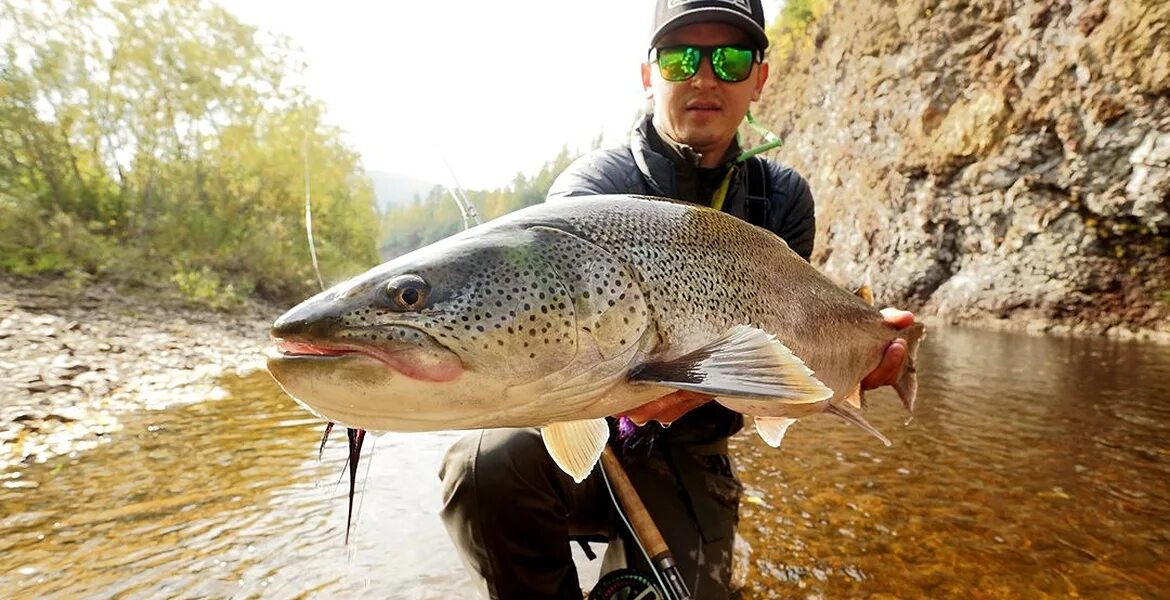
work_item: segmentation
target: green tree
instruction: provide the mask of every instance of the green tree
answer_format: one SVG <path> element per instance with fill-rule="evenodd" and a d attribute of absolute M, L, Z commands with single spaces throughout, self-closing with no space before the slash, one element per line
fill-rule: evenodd
<path fill-rule="evenodd" d="M 364 176 L 358 155 L 341 142 L 340 131 L 323 123 L 323 106 L 290 81 L 303 69 L 287 39 L 264 36 L 217 6 L 196 0 L 135 0 L 19 3 L 0 0 L 0 144 L 0 268 L 21 273 L 55 272 L 170 281 L 207 300 L 257 291 L 271 297 L 305 294 L 314 282 L 303 233 L 304 178 L 310 176 L 317 238 L 322 264 L 333 279 L 376 261 L 377 224 L 370 181 Z"/>

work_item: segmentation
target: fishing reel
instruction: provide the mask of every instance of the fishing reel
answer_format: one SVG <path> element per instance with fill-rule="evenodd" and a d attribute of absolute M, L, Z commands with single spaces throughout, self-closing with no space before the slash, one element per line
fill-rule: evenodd
<path fill-rule="evenodd" d="M 637 569 L 625 568 L 610 572 L 601 577 L 588 596 L 588 600 L 667 600 L 668 596 L 661 589 L 653 576 Z"/>

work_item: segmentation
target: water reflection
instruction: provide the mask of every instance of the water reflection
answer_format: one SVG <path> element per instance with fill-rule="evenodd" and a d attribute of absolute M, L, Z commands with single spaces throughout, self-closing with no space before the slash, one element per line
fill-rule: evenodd
<path fill-rule="evenodd" d="M 36 488 L 0 490 L 0 587 L 18 597 L 254 597 L 289 598 L 328 595 L 400 598 L 445 598 L 470 596 L 468 579 L 455 559 L 438 518 L 437 460 L 455 434 L 394 434 L 372 439 L 374 459 L 363 463 L 361 473 L 366 481 L 350 546 L 344 546 L 346 484 L 338 484 L 345 461 L 344 433 L 336 434 L 319 463 L 315 451 L 323 425 L 286 399 L 263 372 L 245 379 L 226 382 L 231 399 L 128 417 L 119 439 L 74 459 L 31 467 L 21 475 Z"/>
<path fill-rule="evenodd" d="M 748 495 L 742 507 L 741 532 L 754 548 L 746 598 L 878 598 L 1157 597 L 1170 582 L 1170 404 L 1170 348 L 1130 342 L 1060 339 L 950 329 L 934 331 L 922 350 L 919 413 L 908 426 L 894 395 L 882 391 L 871 398 L 870 420 L 895 440 L 892 449 L 830 417 L 806 419 L 792 428 L 781 450 L 772 450 L 747 433 L 733 440 Z M 437 463 L 455 433 L 385 435 L 371 440 L 374 459 L 363 463 L 357 524 L 349 546 L 343 545 L 345 520 L 344 435 L 337 432 L 320 463 L 314 454 L 321 428 L 260 374 L 227 383 L 230 399 L 128 417 L 114 441 L 73 459 L 29 467 L 0 488 L 0 589 L 16 597 L 320 597 L 453 598 L 473 595 L 440 524 Z"/>
<path fill-rule="evenodd" d="M 1170 348 L 1128 342 L 1045 338 L 951 329 L 934 331 L 922 350 L 919 415 L 906 427 L 894 397 L 881 392 L 872 399 L 871 420 L 895 440 L 894 448 L 882 448 L 829 419 L 810 419 L 793 427 L 780 454 L 745 436 L 736 440 L 744 479 L 755 499 L 744 505 L 742 532 L 755 549 L 750 598 L 821 596 L 833 598 L 888 597 L 975 598 L 1057 597 L 1154 597 L 1170 582 L 1170 572 L 1162 566 L 1170 553 L 1167 525 L 1170 520 L 1170 408 Z"/>

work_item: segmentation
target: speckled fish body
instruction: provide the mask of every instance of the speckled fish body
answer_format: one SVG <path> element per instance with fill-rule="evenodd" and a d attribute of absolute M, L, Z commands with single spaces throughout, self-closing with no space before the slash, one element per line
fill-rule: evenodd
<path fill-rule="evenodd" d="M 289 394 L 319 416 L 356 428 L 400 431 L 533 426 L 595 419 L 624 412 L 681 388 L 708 393 L 735 410 L 762 417 L 792 419 L 845 404 L 857 393 L 859 380 L 876 367 L 887 344 L 897 337 L 919 337 L 920 325 L 910 332 L 889 327 L 877 310 L 819 273 L 774 234 L 720 212 L 690 204 L 630 196 L 598 196 L 541 204 L 518 211 L 398 258 L 306 300 L 277 320 L 272 332 L 278 351 L 269 359 L 269 371 Z M 912 365 L 898 388 L 910 407 L 914 397 Z"/>

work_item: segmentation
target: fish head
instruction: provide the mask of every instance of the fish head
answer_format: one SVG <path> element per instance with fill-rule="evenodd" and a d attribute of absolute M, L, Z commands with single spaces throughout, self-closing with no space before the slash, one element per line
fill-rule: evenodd
<path fill-rule="evenodd" d="M 566 411 L 565 406 L 544 410 L 538 405 L 518 407 L 594 365 L 581 362 L 618 353 L 610 346 L 633 347 L 645 328 L 645 311 L 617 300 L 616 284 L 585 286 L 601 267 L 597 261 L 582 260 L 582 253 L 596 250 L 573 248 L 573 237 L 543 228 L 507 227 L 472 230 L 395 259 L 306 300 L 279 318 L 270 331 L 276 345 L 268 360 L 269 371 L 287 393 L 318 416 L 360 429 L 408 431 L 530 425 L 555 418 L 548 411 Z M 513 391 L 524 389 L 529 397 L 517 399 Z M 613 316 L 623 310 L 624 320 Z"/>

